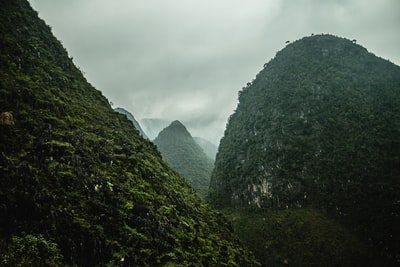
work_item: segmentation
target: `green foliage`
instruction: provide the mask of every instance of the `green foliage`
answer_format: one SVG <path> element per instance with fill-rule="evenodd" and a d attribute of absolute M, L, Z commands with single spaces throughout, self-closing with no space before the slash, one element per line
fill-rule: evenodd
<path fill-rule="evenodd" d="M 335 218 L 365 243 L 374 247 L 383 257 L 399 264 L 400 238 L 400 203 L 399 199 L 400 181 L 400 68 L 385 60 L 378 58 L 362 47 L 348 40 L 329 35 L 314 35 L 289 44 L 268 63 L 255 79 L 239 92 L 239 105 L 230 118 L 220 145 L 210 183 L 209 202 L 218 207 L 240 207 L 254 209 L 278 210 L 313 206 Z"/>
<path fill-rule="evenodd" d="M 169 126 L 162 130 L 154 141 L 161 153 L 164 160 L 171 165 L 171 167 L 183 177 L 188 180 L 190 184 L 201 197 L 205 197 L 207 194 L 209 185 L 209 181 L 213 167 L 213 162 L 207 157 L 205 153 L 192 137 L 183 124 L 178 121 L 174 121 Z"/>
<path fill-rule="evenodd" d="M 228 217 L 232 220 L 235 230 L 244 244 L 249 248 L 253 250 L 257 258 L 262 262 L 264 266 L 315 266 L 383 266 L 376 254 L 347 229 L 341 225 L 315 209 L 309 208 L 303 208 L 301 209 L 292 209 L 276 211 L 267 211 L 225 210 Z"/>
<path fill-rule="evenodd" d="M 20 267 L 27 266 L 25 267 L 36 266 L 50 266 L 48 267 L 62 266 L 62 257 L 56 243 L 47 240 L 41 235 L 25 235 L 21 236 L 13 236 L 11 241 L 8 246 L 4 250 L 4 252 L 0 254 L 0 266 L 11 266 Z"/>
<path fill-rule="evenodd" d="M 162 159 L 154 144 L 142 138 L 125 116 L 115 113 L 104 96 L 87 82 L 79 69 L 75 67 L 64 48 L 53 36 L 49 27 L 41 20 L 25 0 L 2 0 L 0 11 L 0 111 L 12 111 L 16 125 L 0 125 L 0 249 L 3 259 L 16 265 L 21 264 L 37 266 L 160 266 L 168 264 L 206 266 L 258 266 L 257 261 L 240 246 L 226 220 L 205 205 L 182 178 L 175 173 Z M 22 233 L 36 233 L 27 236 Z"/>

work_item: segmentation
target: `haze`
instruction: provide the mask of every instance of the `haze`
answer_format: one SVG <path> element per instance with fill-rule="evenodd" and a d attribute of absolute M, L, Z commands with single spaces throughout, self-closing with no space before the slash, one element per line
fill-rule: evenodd
<path fill-rule="evenodd" d="M 194 136 L 200 136 L 218 144 L 226 125 L 227 119 L 237 105 L 237 93 L 248 82 L 252 80 L 266 62 L 273 58 L 276 52 L 284 48 L 286 41 L 293 41 L 312 34 L 328 33 L 355 40 L 376 55 L 389 60 L 399 65 L 400 61 L 400 15 L 400 0 L 333 0 L 329 1 L 311 0 L 253 0 L 249 1 L 235 0 L 114 0 L 59 1 L 51 0 L 29 0 L 32 5 L 52 28 L 55 35 L 61 41 L 89 81 L 107 97 L 117 107 L 122 107 L 132 112 L 136 119 L 153 118 L 182 121 Z"/>

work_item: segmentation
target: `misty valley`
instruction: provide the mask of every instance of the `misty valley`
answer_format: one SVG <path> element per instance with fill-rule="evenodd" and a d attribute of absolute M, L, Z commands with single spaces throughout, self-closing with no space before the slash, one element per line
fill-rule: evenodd
<path fill-rule="evenodd" d="M 226 129 L 218 145 L 202 136 L 193 136 L 184 121 L 158 118 L 138 118 L 125 107 L 114 108 L 102 92 L 91 85 L 46 24 L 31 7 L 27 0 L 4 0 L 0 10 L 0 266 L 400 266 L 400 67 L 373 54 L 355 41 L 329 34 L 314 34 L 286 44 L 238 94 L 238 104 L 226 123 Z"/>

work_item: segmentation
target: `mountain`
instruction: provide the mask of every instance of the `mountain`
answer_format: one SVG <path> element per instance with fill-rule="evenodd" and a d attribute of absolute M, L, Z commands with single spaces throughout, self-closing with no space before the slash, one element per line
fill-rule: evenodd
<path fill-rule="evenodd" d="M 148 138 L 142 129 L 140 125 L 134 117 L 130 112 L 122 108 L 118 108 L 120 107 L 116 108 L 115 107 L 114 111 L 124 115 L 126 116 L 128 120 L 132 122 L 134 127 L 136 128 L 143 137 L 148 139 Z"/>
<path fill-rule="evenodd" d="M 293 213 L 303 213 L 302 209 L 312 209 L 328 219 L 339 223 L 386 260 L 399 264 L 400 254 L 400 152 L 400 67 L 375 56 L 353 41 L 329 35 L 316 35 L 302 39 L 288 45 L 275 56 L 239 94 L 239 103 L 236 110 L 230 117 L 216 157 L 215 168 L 211 177 L 209 200 L 212 205 L 221 208 L 251 209 L 270 213 L 269 217 L 283 217 L 279 210 L 289 210 Z M 261 236 L 260 229 L 254 229 L 254 236 Z M 264 226 L 263 235 L 270 225 Z"/>
<path fill-rule="evenodd" d="M 162 130 L 154 141 L 158 148 L 164 160 L 169 163 L 171 167 L 183 177 L 187 179 L 191 185 L 199 195 L 205 197 L 207 193 L 209 185 L 209 181 L 213 167 L 213 163 L 206 155 L 199 145 L 195 141 L 184 125 L 177 120 L 172 122 L 169 126 Z"/>
<path fill-rule="evenodd" d="M 154 140 L 157 137 L 161 130 L 168 126 L 171 122 L 171 121 L 161 119 L 153 118 L 143 118 L 145 119 L 141 119 L 140 122 L 142 126 L 144 131 L 149 138 L 150 140 Z"/>
<path fill-rule="evenodd" d="M 80 70 L 76 67 L 59 41 L 54 38 L 49 27 L 42 21 L 26 0 L 3 0 L 0 9 L 0 193 L 0 265 L 5 266 L 260 266 L 239 244 L 232 232 L 231 226 L 223 215 L 208 208 L 181 177 L 163 162 L 154 144 L 142 138 L 125 116 L 114 112 L 106 98 L 86 81 Z"/>
<path fill-rule="evenodd" d="M 150 140 L 154 140 L 163 129 L 168 126 L 171 122 L 167 120 L 160 119 L 154 118 L 146 118 L 141 120 L 141 123 L 143 127 L 144 132 L 146 133 Z M 203 150 L 210 159 L 214 161 L 218 148 L 217 146 L 205 139 L 201 137 L 193 137 L 193 138 L 196 142 Z"/>
<path fill-rule="evenodd" d="M 199 137 L 193 137 L 193 138 L 198 145 L 202 148 L 205 153 L 210 159 L 214 161 L 215 159 L 218 148 L 218 147 L 209 141 L 203 138 Z"/>

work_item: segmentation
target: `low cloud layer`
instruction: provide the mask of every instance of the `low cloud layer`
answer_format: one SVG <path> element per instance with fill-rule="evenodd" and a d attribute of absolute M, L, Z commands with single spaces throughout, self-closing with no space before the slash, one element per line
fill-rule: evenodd
<path fill-rule="evenodd" d="M 52 28 L 57 38 L 61 40 L 78 66 L 84 71 L 89 81 L 117 106 L 121 106 L 132 112 L 137 119 L 148 118 L 177 119 L 183 121 L 194 136 L 201 136 L 217 144 L 222 136 L 229 116 L 237 106 L 237 92 L 261 70 L 263 65 L 285 46 L 285 40 L 293 41 L 314 33 L 329 33 L 355 40 L 376 55 L 400 64 L 400 35 L 398 29 L 400 22 L 400 0 L 370 0 L 331 0 L 327 1 L 313 0 L 253 0 L 249 1 L 235 0 L 114 0 L 71 0 L 65 1 L 43 0 L 29 0 L 32 5 Z"/>

